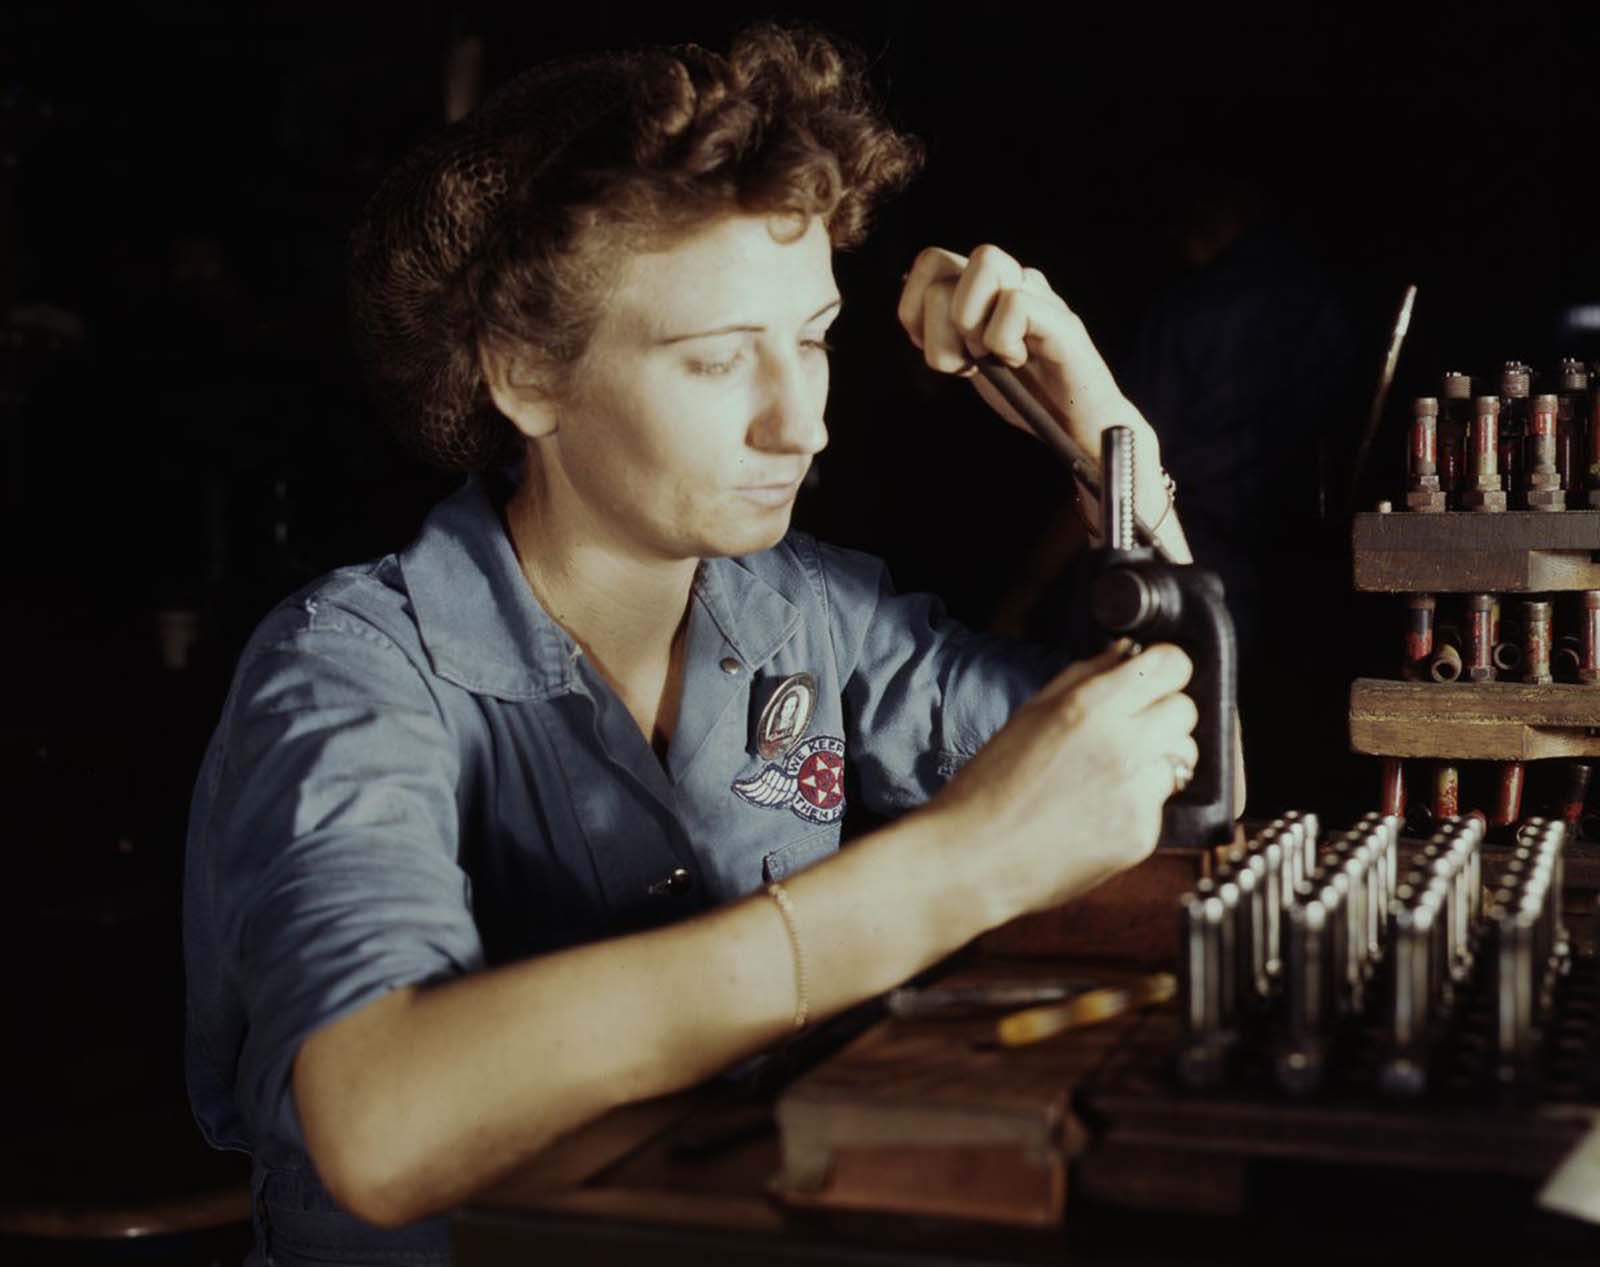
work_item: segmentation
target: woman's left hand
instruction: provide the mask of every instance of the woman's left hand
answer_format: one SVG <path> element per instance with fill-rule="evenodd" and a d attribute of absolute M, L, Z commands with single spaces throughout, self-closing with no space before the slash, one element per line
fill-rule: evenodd
<path fill-rule="evenodd" d="M 907 275 L 896 314 L 932 370 L 975 377 L 974 360 L 991 355 L 1005 363 L 1049 406 L 1091 458 L 1099 455 L 1101 430 L 1118 423 L 1135 429 L 1137 448 L 1155 453 L 1154 432 L 1123 395 L 1077 314 L 1055 293 L 1041 271 L 1026 267 L 999 247 L 982 244 L 968 257 L 940 248 L 923 249 Z M 973 384 L 991 408 L 1017 427 L 1030 429 L 986 380 L 976 375 Z"/>

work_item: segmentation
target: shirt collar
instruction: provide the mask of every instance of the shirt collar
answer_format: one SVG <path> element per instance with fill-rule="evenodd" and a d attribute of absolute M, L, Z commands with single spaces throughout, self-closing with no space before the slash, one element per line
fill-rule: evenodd
<path fill-rule="evenodd" d="M 778 590 L 756 574 L 739 558 L 713 558 L 702 561 L 696 577 L 693 593 L 734 654 L 751 670 L 763 667 L 793 634 L 800 621 L 800 611 Z"/>
<path fill-rule="evenodd" d="M 424 647 L 437 674 L 469 691 L 505 699 L 540 699 L 572 690 L 578 679 L 574 662 L 581 653 L 575 642 L 539 605 L 527 583 L 498 509 L 510 491 L 500 476 L 473 475 L 456 493 L 432 508 L 416 540 L 400 554 L 399 561 Z M 794 604 L 737 558 L 704 560 L 697 573 L 693 594 L 735 655 L 751 670 L 763 666 L 793 633 L 801 617 Z"/>

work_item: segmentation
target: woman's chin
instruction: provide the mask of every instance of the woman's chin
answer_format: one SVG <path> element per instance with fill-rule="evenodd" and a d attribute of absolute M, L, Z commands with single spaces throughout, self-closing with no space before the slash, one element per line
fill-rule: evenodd
<path fill-rule="evenodd" d="M 786 506 L 779 512 L 757 518 L 748 518 L 737 524 L 724 524 L 713 534 L 702 557 L 716 557 L 737 556 L 758 553 L 776 546 L 788 533 L 791 519 L 790 508 Z"/>

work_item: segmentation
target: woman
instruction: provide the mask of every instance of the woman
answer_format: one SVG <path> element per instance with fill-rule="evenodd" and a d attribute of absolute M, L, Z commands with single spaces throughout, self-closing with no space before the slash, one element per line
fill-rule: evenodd
<path fill-rule="evenodd" d="M 918 154 L 870 105 L 859 69 L 823 38 L 761 27 L 740 38 L 727 59 L 694 48 L 603 57 L 533 70 L 400 169 L 376 198 L 355 241 L 354 308 L 380 397 L 404 435 L 435 462 L 475 473 L 402 554 L 328 576 L 270 614 L 246 649 L 195 794 L 186 885 L 190 1091 L 209 1139 L 255 1156 L 258 1251 L 285 1262 L 446 1254 L 440 1213 L 575 1126 L 619 1104 L 688 1087 L 800 1026 L 883 991 L 1011 916 L 1057 903 L 1142 858 L 1154 844 L 1162 805 L 1196 763 L 1186 656 L 1169 646 L 1061 666 L 1043 653 L 977 638 L 941 619 L 932 599 L 895 596 L 876 562 L 787 532 L 795 491 L 825 440 L 826 332 L 839 307 L 830 254 L 861 238 L 872 203 L 910 176 Z M 930 249 L 909 270 L 898 318 L 935 370 L 970 373 L 971 357 L 992 352 L 1017 367 L 1092 452 L 1104 425 L 1133 426 L 1146 473 L 1160 470 L 1155 435 L 1119 393 L 1079 323 L 1037 273 L 988 247 L 970 258 Z M 872 807 L 899 820 L 837 852 L 845 763 Z M 1184 541 L 1159 478 L 1146 478 L 1136 500 L 1180 558 Z"/>

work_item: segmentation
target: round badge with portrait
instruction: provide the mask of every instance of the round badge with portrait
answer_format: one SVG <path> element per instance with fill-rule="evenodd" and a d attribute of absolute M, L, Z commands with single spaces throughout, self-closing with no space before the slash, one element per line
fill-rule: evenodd
<path fill-rule="evenodd" d="M 797 673 L 789 676 L 781 681 L 762 710 L 757 725 L 757 753 L 762 760 L 775 762 L 803 739 L 810 724 L 816 706 L 817 690 L 815 679 L 808 673 Z"/>

